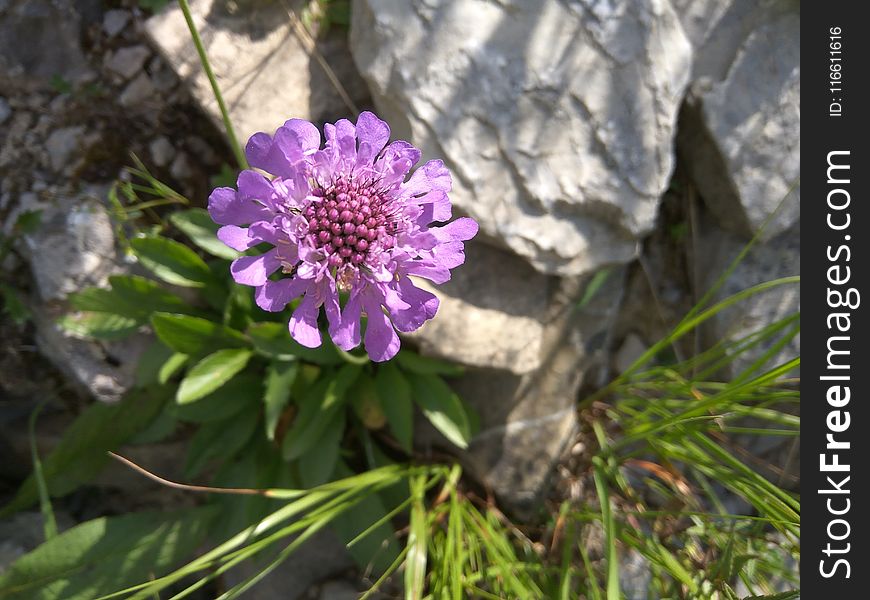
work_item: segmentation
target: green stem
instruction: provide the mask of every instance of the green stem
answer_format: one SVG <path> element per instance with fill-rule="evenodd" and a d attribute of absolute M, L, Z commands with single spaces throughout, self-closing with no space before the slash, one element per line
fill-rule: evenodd
<path fill-rule="evenodd" d="M 187 0 L 178 0 L 200 59 L 202 66 L 211 85 L 212 90 L 220 110 L 227 135 L 239 166 L 244 169 L 248 166 L 243 150 L 239 143 L 232 125 L 226 105 L 213 72 L 191 13 L 189 4 Z"/>

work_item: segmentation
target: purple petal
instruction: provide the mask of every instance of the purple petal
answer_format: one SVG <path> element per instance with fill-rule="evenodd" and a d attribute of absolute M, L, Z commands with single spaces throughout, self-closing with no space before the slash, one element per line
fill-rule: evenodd
<path fill-rule="evenodd" d="M 429 192 L 433 190 L 448 192 L 452 189 L 452 180 L 449 171 L 441 160 L 430 160 L 420 168 L 416 170 L 408 181 L 402 187 L 403 192 L 411 196 L 418 196 Z"/>
<path fill-rule="evenodd" d="M 230 270 L 235 281 L 240 284 L 252 286 L 263 286 L 268 280 L 268 276 L 275 272 L 281 265 L 280 260 L 276 257 L 276 252 L 274 249 L 262 255 L 256 256 L 244 256 L 237 259 L 232 262 Z"/>
<path fill-rule="evenodd" d="M 246 146 L 246 156 L 250 165 L 283 178 L 291 178 L 296 171 L 277 143 L 268 134 L 260 132 L 252 135 Z"/>
<path fill-rule="evenodd" d="M 240 199 L 236 191 L 231 188 L 221 187 L 214 190 L 209 197 L 208 204 L 208 211 L 212 219 L 220 225 L 244 225 L 257 221 L 270 219 L 273 215 L 268 209 L 253 201 Z"/>
<path fill-rule="evenodd" d="M 420 225 L 425 225 L 432 222 L 443 222 L 449 220 L 452 215 L 452 205 L 446 192 L 439 190 L 432 190 L 423 196 L 418 198 L 414 198 L 413 201 L 419 204 L 423 210 L 417 221 Z"/>
<path fill-rule="evenodd" d="M 286 278 L 278 281 L 266 281 L 266 283 L 256 289 L 255 294 L 255 300 L 257 305 L 262 309 L 271 312 L 279 312 L 285 308 L 294 299 L 307 292 L 312 282 L 296 278 Z"/>
<path fill-rule="evenodd" d="M 320 287 L 321 291 L 325 288 L 323 303 L 329 325 L 330 336 L 340 328 L 341 324 L 341 312 L 338 293 L 335 287 L 335 283 L 330 276 L 328 285 Z"/>
<path fill-rule="evenodd" d="M 272 204 L 272 198 L 274 194 L 274 189 L 268 179 L 258 172 L 250 170 L 244 170 L 239 173 L 237 180 L 238 195 L 241 200 L 256 200 L 263 204 L 268 205 Z"/>
<path fill-rule="evenodd" d="M 465 260 L 464 247 L 464 242 L 450 242 L 439 245 L 431 251 L 435 261 L 439 266 L 451 269 L 463 264 Z"/>
<path fill-rule="evenodd" d="M 340 348 L 347 351 L 358 346 L 361 341 L 361 328 L 360 324 L 361 314 L 361 305 L 360 294 L 354 292 L 349 299 L 342 312 L 339 325 L 329 332 L 335 344 Z"/>
<path fill-rule="evenodd" d="M 321 343 L 321 335 L 317 323 L 319 311 L 315 294 L 305 294 L 304 299 L 293 313 L 289 321 L 289 330 L 292 337 L 302 345 L 311 348 L 319 347 Z"/>
<path fill-rule="evenodd" d="M 386 186 L 390 186 L 404 179 L 404 178 L 413 166 L 419 161 L 421 154 L 419 150 L 409 143 L 404 141 L 394 141 L 385 148 L 380 157 L 376 162 L 376 169 L 382 173 L 382 180 Z"/>
<path fill-rule="evenodd" d="M 364 293 L 362 301 L 367 315 L 367 323 L 365 337 L 365 345 L 366 351 L 372 360 L 376 362 L 383 362 L 393 358 L 400 348 L 399 338 L 391 323 L 382 309 L 377 299 L 368 293 Z"/>
<path fill-rule="evenodd" d="M 243 252 L 257 244 L 260 241 L 251 237 L 247 228 L 243 228 L 233 225 L 227 225 L 220 228 L 217 232 L 218 239 L 231 248 L 238 251 Z"/>
<path fill-rule="evenodd" d="M 389 140 L 390 132 L 389 126 L 369 111 L 364 111 L 359 115 L 356 125 L 356 137 L 359 142 L 359 152 L 356 161 L 357 166 L 370 165 L 374 159 L 381 151 Z"/>
<path fill-rule="evenodd" d="M 440 284 L 450 280 L 451 275 L 448 267 L 443 266 L 440 261 L 428 260 L 413 260 L 404 263 L 404 271 L 406 274 L 419 276 L 430 280 L 437 284 Z"/>
<path fill-rule="evenodd" d="M 467 217 L 463 217 L 457 219 L 450 223 L 438 228 L 433 228 L 428 231 L 442 242 L 455 241 L 464 241 L 472 239 L 478 233 L 479 227 L 477 222 L 473 219 Z"/>
<path fill-rule="evenodd" d="M 279 243 L 279 237 L 281 233 L 275 226 L 268 222 L 264 221 L 261 221 L 256 223 L 252 223 L 249 229 L 249 235 L 257 240 L 256 243 L 267 242 L 276 245 Z"/>
<path fill-rule="evenodd" d="M 272 145 L 272 140 L 271 136 L 263 132 L 259 132 L 252 135 L 247 142 L 245 149 L 246 157 L 250 165 L 257 168 L 263 168 L 261 165 L 261 159 L 267 155 Z"/>
<path fill-rule="evenodd" d="M 321 139 L 319 131 L 315 125 L 303 119 L 289 119 L 284 124 L 283 128 L 292 134 L 296 141 L 300 150 L 305 154 L 317 149 L 320 147 Z"/>
<path fill-rule="evenodd" d="M 346 160 L 351 164 L 354 164 L 356 160 L 356 146 L 355 127 L 351 122 L 345 119 L 341 119 L 335 123 L 335 137 L 341 157 Z"/>
<path fill-rule="evenodd" d="M 397 330 L 403 332 L 411 332 L 421 327 L 426 320 L 432 319 L 435 315 L 439 306 L 439 299 L 433 294 L 415 286 L 409 278 L 405 277 L 397 282 L 398 292 L 404 301 L 408 304 L 409 308 L 390 313 L 393 322 Z"/>

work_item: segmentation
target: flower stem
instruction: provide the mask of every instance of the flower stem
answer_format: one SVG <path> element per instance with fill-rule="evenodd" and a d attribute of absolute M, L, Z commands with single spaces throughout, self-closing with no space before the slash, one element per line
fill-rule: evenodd
<path fill-rule="evenodd" d="M 227 135 L 239 166 L 244 169 L 248 166 L 243 150 L 239 143 L 232 125 L 226 105 L 213 72 L 191 13 L 188 0 L 177 0 L 183 13 L 203 68 L 210 83 L 214 95 L 220 110 Z"/>

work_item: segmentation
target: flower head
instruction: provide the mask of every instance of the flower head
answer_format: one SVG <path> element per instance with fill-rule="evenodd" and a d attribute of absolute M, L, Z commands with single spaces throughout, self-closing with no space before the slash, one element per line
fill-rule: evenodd
<path fill-rule="evenodd" d="M 415 285 L 410 276 L 422 277 L 440 284 L 450 279 L 450 270 L 464 262 L 464 243 L 478 232 L 476 221 L 462 217 L 438 228 L 430 225 L 451 219 L 451 177 L 441 160 L 430 160 L 407 177 L 422 153 L 404 140 L 388 143 L 390 127 L 370 112 L 362 112 L 355 125 L 346 119 L 324 126 L 324 147 L 318 129 L 306 120 L 290 119 L 272 136 L 259 132 L 249 139 L 245 152 L 251 166 L 272 175 L 267 177 L 252 169 L 240 172 L 237 189 L 217 187 L 209 197 L 209 214 L 221 226 L 217 236 L 230 247 L 243 252 L 264 242 L 272 247 L 259 256 L 242 256 L 233 262 L 230 270 L 236 282 L 255 287 L 255 302 L 266 311 L 282 311 L 292 300 L 302 297 L 289 322 L 290 334 L 303 346 L 319 347 L 321 336 L 317 321 L 323 306 L 332 340 L 345 351 L 358 346 L 362 340 L 361 317 L 366 316 L 365 349 L 374 361 L 385 361 L 397 354 L 400 343 L 396 331 L 414 331 L 437 312 L 438 298 Z M 339 291 L 348 293 L 344 307 L 340 306 Z"/>

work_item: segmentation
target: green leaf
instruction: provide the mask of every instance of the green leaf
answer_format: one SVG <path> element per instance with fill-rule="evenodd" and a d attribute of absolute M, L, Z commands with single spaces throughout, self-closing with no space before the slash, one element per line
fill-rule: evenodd
<path fill-rule="evenodd" d="M 147 512 L 114 517 L 103 517 L 82 523 L 57 536 L 15 561 L 0 579 L 0 597 L 9 600 L 89 600 L 162 575 L 194 550 L 204 540 L 214 516 L 214 510 L 197 508 L 167 513 Z"/>
<path fill-rule="evenodd" d="M 207 264 L 194 252 L 189 248 L 173 240 L 158 236 L 145 236 L 131 240 L 131 245 L 135 254 L 142 265 L 163 281 L 171 284 L 188 287 L 203 287 L 213 279 Z"/>
<path fill-rule="evenodd" d="M 422 375 L 435 375 L 456 376 L 460 375 L 465 371 L 461 366 L 445 361 L 428 357 L 425 357 L 408 350 L 401 350 L 396 357 L 396 358 L 402 369 L 411 373 Z"/>
<path fill-rule="evenodd" d="M 126 442 L 128 444 L 135 445 L 154 444 L 165 440 L 174 433 L 178 424 L 178 419 L 175 413 L 175 403 L 167 403 L 157 417 L 151 421 L 148 427 L 138 433 Z"/>
<path fill-rule="evenodd" d="M 177 353 L 173 353 L 159 369 L 157 377 L 160 384 L 164 384 L 168 383 L 175 373 L 176 373 L 188 362 L 189 356 L 185 354 Z"/>
<path fill-rule="evenodd" d="M 79 336 L 110 340 L 120 339 L 128 336 L 136 331 L 141 324 L 134 319 L 108 313 L 88 312 L 81 312 L 63 316 L 58 321 L 58 325 L 70 333 Z"/>
<path fill-rule="evenodd" d="M 386 571 L 399 555 L 400 551 L 392 525 L 387 521 L 374 528 L 366 535 L 358 540 L 349 548 L 349 552 L 360 567 L 364 570 L 371 568 L 372 572 L 377 575 Z M 352 509 L 337 516 L 334 520 L 332 526 L 340 538 L 347 544 L 387 515 L 387 511 L 379 495 L 373 494 L 355 504 Z M 339 459 L 334 473 L 336 478 L 345 478 L 355 474 Z"/>
<path fill-rule="evenodd" d="M 347 391 L 361 371 L 359 366 L 346 364 L 332 377 L 324 377 L 305 395 L 300 403 L 300 410 L 284 440 L 282 454 L 285 460 L 292 460 L 303 455 L 312 447 L 334 417 L 334 412 L 342 409 Z"/>
<path fill-rule="evenodd" d="M 143 351 L 139 358 L 136 368 L 135 376 L 136 380 L 135 383 L 136 387 L 143 388 L 157 383 L 160 371 L 164 364 L 174 355 L 173 351 L 159 341 L 155 340 Z"/>
<path fill-rule="evenodd" d="M 41 223 L 43 212 L 42 210 L 29 210 L 21 212 L 18 216 L 13 227 L 13 232 L 17 235 L 34 233 Z"/>
<path fill-rule="evenodd" d="M 3 313 L 8 314 L 14 323 L 18 325 L 22 325 L 30 319 L 32 315 L 30 310 L 15 289 L 5 284 L 0 283 L 0 298 L 2 298 Z M 3 250 L 0 250 L 1 255 Z"/>
<path fill-rule="evenodd" d="M 345 411 L 332 411 L 332 418 L 325 427 L 316 442 L 298 461 L 299 474 L 303 485 L 310 488 L 325 483 L 330 480 L 336 466 L 346 421 Z"/>
<path fill-rule="evenodd" d="M 202 318 L 179 314 L 163 313 L 155 313 L 151 319 L 152 325 L 156 334 L 161 341 L 177 352 L 193 356 L 202 356 L 220 348 L 239 348 L 248 346 L 248 341 L 242 333 L 220 324 Z"/>
<path fill-rule="evenodd" d="M 233 457 L 245 446 L 255 432 L 260 415 L 255 411 L 245 411 L 228 419 L 207 423 L 202 426 L 191 440 L 184 472 L 187 477 L 195 477 L 211 460 L 225 460 Z"/>
<path fill-rule="evenodd" d="M 792 590 L 770 595 L 744 597 L 742 600 L 797 600 L 800 596 L 800 590 Z"/>
<path fill-rule="evenodd" d="M 265 411 L 265 421 L 266 435 L 269 440 L 274 440 L 276 428 L 280 417 L 291 396 L 292 387 L 299 370 L 299 365 L 295 362 L 272 361 L 267 371 L 265 390 L 263 399 Z"/>
<path fill-rule="evenodd" d="M 247 331 L 257 351 L 270 358 L 284 360 L 295 358 L 299 358 L 312 363 L 326 366 L 342 364 L 344 361 L 331 341 L 327 340 L 318 348 L 306 348 L 291 338 L 286 323 L 263 322 L 251 325 Z"/>
<path fill-rule="evenodd" d="M 471 435 L 470 421 L 461 400 L 457 396 L 441 378 L 434 375 L 417 375 L 412 380 L 414 399 L 429 421 L 451 442 L 461 448 L 467 448 Z"/>
<path fill-rule="evenodd" d="M 109 282 L 116 297 L 129 306 L 134 306 L 145 312 L 147 317 L 153 312 L 173 312 L 185 314 L 196 314 L 200 311 L 190 305 L 190 303 L 177 295 L 163 288 L 159 283 L 143 277 L 132 275 L 116 275 L 109 277 Z"/>
<path fill-rule="evenodd" d="M 391 363 L 387 363 L 379 366 L 375 381 L 377 391 L 381 401 L 381 406 L 386 416 L 392 433 L 401 446 L 409 455 L 412 451 L 413 437 L 413 407 L 411 397 L 411 387 L 407 380 L 396 366 Z"/>
<path fill-rule="evenodd" d="M 192 403 L 181 405 L 173 404 L 174 414 L 182 421 L 198 423 L 206 423 L 226 419 L 245 410 L 255 413 L 258 412 L 260 399 L 262 395 L 262 379 L 257 375 L 246 372 L 238 375 L 210 394 Z"/>
<path fill-rule="evenodd" d="M 36 442 L 35 428 L 38 416 L 42 409 L 46 401 L 44 400 L 35 407 L 30 416 L 28 424 L 28 435 L 33 466 L 33 472 L 39 498 L 40 509 L 43 519 L 44 536 L 46 541 L 50 540 L 57 535 L 58 531 L 55 517 L 42 469 L 42 464 Z"/>
<path fill-rule="evenodd" d="M 116 449 L 139 432 L 147 428 L 160 413 L 171 392 L 165 388 L 152 388 L 147 390 L 136 390 L 127 394 L 121 402 L 115 404 L 95 403 L 80 415 L 69 427 L 56 447 L 42 462 L 42 470 L 50 494 L 55 497 L 65 495 L 97 475 L 108 460 L 107 451 Z M 0 518 L 30 505 L 37 499 L 37 489 L 35 479 L 31 475 L 23 484 L 12 501 L 0 510 Z"/>
<path fill-rule="evenodd" d="M 350 394 L 354 411 L 360 421 L 367 429 L 374 430 L 381 429 L 386 423 L 386 416 L 379 399 L 377 390 L 373 378 L 366 373 L 362 373 L 358 379 L 353 389 Z"/>
<path fill-rule="evenodd" d="M 611 274 L 612 269 L 608 268 L 604 268 L 596 272 L 589 281 L 580 300 L 577 305 L 577 309 L 583 309 L 590 303 L 600 290 Z"/>
<path fill-rule="evenodd" d="M 193 402 L 216 390 L 245 368 L 253 353 L 247 349 L 224 349 L 213 353 L 202 360 L 189 370 L 179 387 L 176 397 L 177 403 L 181 405 Z"/>
<path fill-rule="evenodd" d="M 216 257 L 231 260 L 238 258 L 241 254 L 227 246 L 217 238 L 216 233 L 219 227 L 211 218 L 206 210 L 199 208 L 194 208 L 172 213 L 169 218 L 173 225 L 187 235 L 196 246 Z"/>
<path fill-rule="evenodd" d="M 606 596 L 607 600 L 620 600 L 622 596 L 620 590 L 619 571 L 620 573 L 619 560 L 616 545 L 616 526 L 610 502 L 610 495 L 606 480 L 606 472 L 604 464 L 600 457 L 594 457 L 593 462 L 593 478 L 600 505 L 602 524 L 604 528 L 604 541 L 607 565 L 607 577 Z"/>
<path fill-rule="evenodd" d="M 72 307 L 78 310 L 113 314 L 133 319 L 140 323 L 146 322 L 152 312 L 167 312 L 196 313 L 189 303 L 161 287 L 158 283 L 141 276 L 113 276 L 109 278 L 111 289 L 106 289 L 93 287 L 71 294 L 68 298 Z"/>
<path fill-rule="evenodd" d="M 223 311 L 223 321 L 225 325 L 240 330 L 245 330 L 254 319 L 253 314 L 255 307 L 250 287 L 244 286 L 233 286 L 227 298 Z"/>
<path fill-rule="evenodd" d="M 404 577 L 406 600 L 419 600 L 423 598 L 426 571 L 428 540 L 428 526 L 424 504 L 426 475 L 416 475 L 411 478 L 409 483 L 412 500 L 413 499 L 407 544 L 408 552 L 405 563 L 405 570 Z"/>

